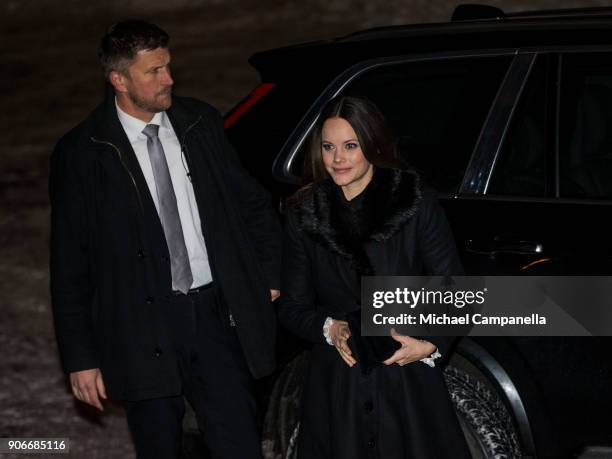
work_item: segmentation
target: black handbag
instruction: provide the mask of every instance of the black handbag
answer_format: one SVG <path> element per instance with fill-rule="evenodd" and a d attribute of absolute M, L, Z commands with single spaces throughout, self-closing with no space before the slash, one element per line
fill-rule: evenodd
<path fill-rule="evenodd" d="M 374 337 L 361 335 L 361 309 L 348 313 L 346 317 L 351 333 L 348 344 L 363 373 L 366 374 L 372 371 L 373 368 L 383 365 L 383 362 L 389 358 L 401 347 L 400 343 L 389 336 L 380 336 Z"/>

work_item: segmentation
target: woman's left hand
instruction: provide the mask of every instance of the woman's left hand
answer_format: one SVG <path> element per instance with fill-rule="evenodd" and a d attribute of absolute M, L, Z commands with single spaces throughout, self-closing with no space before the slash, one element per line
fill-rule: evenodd
<path fill-rule="evenodd" d="M 417 361 L 430 356 L 435 351 L 436 347 L 431 343 L 427 341 L 416 339 L 412 337 L 399 335 L 393 328 L 391 331 L 391 337 L 400 343 L 401 347 L 388 359 L 383 362 L 386 365 L 390 365 L 396 363 L 401 366 Z"/>

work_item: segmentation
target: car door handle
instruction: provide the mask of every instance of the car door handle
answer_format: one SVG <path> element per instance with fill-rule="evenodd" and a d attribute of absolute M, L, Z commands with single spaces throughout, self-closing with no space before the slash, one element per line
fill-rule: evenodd
<path fill-rule="evenodd" d="M 479 239 L 471 239 L 466 242 L 466 249 L 471 252 L 481 254 L 507 253 L 529 255 L 542 254 L 544 250 L 543 246 L 540 242 L 497 238 L 481 240 Z"/>

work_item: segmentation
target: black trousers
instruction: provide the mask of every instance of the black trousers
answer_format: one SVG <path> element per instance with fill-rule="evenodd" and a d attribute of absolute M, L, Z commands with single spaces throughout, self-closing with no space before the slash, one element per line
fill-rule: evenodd
<path fill-rule="evenodd" d="M 236 335 L 235 328 L 230 325 L 228 312 L 216 287 L 212 286 L 199 292 L 174 297 L 167 313 L 173 336 L 183 385 L 183 393 L 195 411 L 198 424 L 211 458 L 246 459 L 262 457 L 256 425 L 256 403 L 252 389 L 253 382 Z M 154 459 L 179 458 L 181 453 L 182 425 L 185 409 L 183 395 L 125 403 L 127 418 L 139 459 Z"/>

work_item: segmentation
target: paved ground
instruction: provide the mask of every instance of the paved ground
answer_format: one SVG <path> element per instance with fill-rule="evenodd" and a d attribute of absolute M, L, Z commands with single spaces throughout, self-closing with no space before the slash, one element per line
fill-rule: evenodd
<path fill-rule="evenodd" d="M 110 403 L 102 416 L 75 401 L 67 389 L 57 359 L 48 295 L 48 230 L 49 208 L 46 193 L 47 162 L 53 144 L 61 134 L 81 120 L 97 104 L 103 86 L 95 55 L 98 40 L 106 27 L 116 19 L 131 16 L 146 17 L 167 29 L 171 34 L 177 92 L 203 98 L 225 111 L 244 96 L 257 82 L 257 76 L 245 61 L 254 51 L 304 41 L 337 36 L 365 27 L 413 22 L 447 20 L 455 2 L 422 0 L 349 1 L 339 0 L 302 2 L 297 0 L 183 0 L 173 1 L 171 11 L 158 0 L 129 0 L 105 2 L 105 7 L 91 7 L 92 2 L 39 0 L 5 0 L 0 6 L 1 55 L 0 92 L 4 108 L 0 116 L 0 125 L 4 128 L 0 137 L 0 366 L 0 437 L 66 436 L 71 439 L 72 457 L 113 459 L 134 457 L 121 407 Z M 602 1 L 582 2 L 542 0 L 488 2 L 511 9 L 521 9 L 606 4 Z"/>

